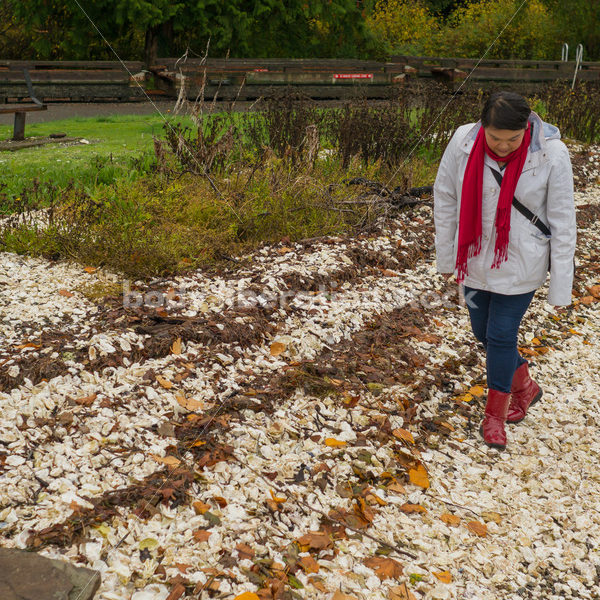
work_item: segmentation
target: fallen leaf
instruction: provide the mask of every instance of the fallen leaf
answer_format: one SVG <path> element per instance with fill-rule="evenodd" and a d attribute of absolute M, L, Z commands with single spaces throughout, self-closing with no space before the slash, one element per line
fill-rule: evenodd
<path fill-rule="evenodd" d="M 220 496 L 213 496 L 213 500 L 218 504 L 220 508 L 224 508 L 228 504 L 226 499 Z"/>
<path fill-rule="evenodd" d="M 181 338 L 177 338 L 173 343 L 170 348 L 170 352 L 173 354 L 177 355 L 181 354 L 182 350 L 182 342 Z"/>
<path fill-rule="evenodd" d="M 426 513 L 427 511 L 423 506 L 416 504 L 406 503 L 399 507 L 401 511 L 407 514 L 416 513 Z"/>
<path fill-rule="evenodd" d="M 193 537 L 196 541 L 201 542 L 207 542 L 211 535 L 211 532 L 203 529 L 199 529 L 193 532 Z"/>
<path fill-rule="evenodd" d="M 471 521 L 467 523 L 467 528 L 473 533 L 481 537 L 487 537 L 487 526 L 477 521 Z"/>
<path fill-rule="evenodd" d="M 484 520 L 488 522 L 492 521 L 498 524 L 501 524 L 502 520 L 501 515 L 496 512 L 486 511 L 481 514 L 481 515 Z"/>
<path fill-rule="evenodd" d="M 168 456 L 162 457 L 157 455 L 151 454 L 150 456 L 157 462 L 168 466 L 175 467 L 179 466 L 182 461 L 173 456 Z"/>
<path fill-rule="evenodd" d="M 455 400 L 459 402 L 471 402 L 473 399 L 473 395 L 468 392 L 464 394 L 457 397 L 456 398 Z"/>
<path fill-rule="evenodd" d="M 417 600 L 415 596 L 410 591 L 405 583 L 404 584 L 390 588 L 388 596 L 389 600 Z"/>
<path fill-rule="evenodd" d="M 15 349 L 19 350 L 27 348 L 31 348 L 38 349 L 42 347 L 41 344 L 37 344 L 30 342 L 28 343 L 22 344 L 14 346 Z"/>
<path fill-rule="evenodd" d="M 389 493 L 391 491 L 400 494 L 404 494 L 406 493 L 406 489 L 399 483 L 395 481 L 394 482 L 387 486 L 386 489 Z"/>
<path fill-rule="evenodd" d="M 177 583 L 171 590 L 171 591 L 165 600 L 179 600 L 184 593 L 185 593 L 186 589 L 182 583 Z"/>
<path fill-rule="evenodd" d="M 311 550 L 321 550 L 333 547 L 333 543 L 329 535 L 321 532 L 311 532 L 304 535 L 297 540 L 302 552 L 305 552 Z"/>
<path fill-rule="evenodd" d="M 350 596 L 352 595 L 345 594 L 338 590 L 332 595 L 331 600 L 357 600 L 355 596 Z"/>
<path fill-rule="evenodd" d="M 374 502 L 381 506 L 386 506 L 388 503 L 380 497 L 375 493 L 369 493 L 366 497 L 366 501 Z"/>
<path fill-rule="evenodd" d="M 397 277 L 400 275 L 394 271 L 390 270 L 391 269 L 382 268 L 381 271 L 384 276 L 391 277 Z"/>
<path fill-rule="evenodd" d="M 270 492 L 272 498 L 274 502 L 279 503 L 285 503 L 287 499 L 288 498 L 282 497 L 276 497 L 272 489 Z"/>
<path fill-rule="evenodd" d="M 600 299 L 600 284 L 592 286 L 586 290 L 593 296 L 598 299 Z"/>
<path fill-rule="evenodd" d="M 159 544 L 157 540 L 153 538 L 146 538 L 140 542 L 138 546 L 139 550 L 152 550 L 158 547 Z"/>
<path fill-rule="evenodd" d="M 461 523 L 461 518 L 459 516 L 448 513 L 444 513 L 440 518 L 443 522 L 450 526 L 457 526 Z"/>
<path fill-rule="evenodd" d="M 173 383 L 167 380 L 159 375 L 156 375 L 156 380 L 162 387 L 166 389 L 170 389 L 173 387 Z"/>
<path fill-rule="evenodd" d="M 176 394 L 176 399 L 179 405 L 189 411 L 203 410 L 205 407 L 205 403 L 202 401 L 196 400 L 192 398 L 187 398 L 182 394 Z"/>
<path fill-rule="evenodd" d="M 239 543 L 236 547 L 240 559 L 251 559 L 255 556 L 255 551 L 249 546 L 243 543 Z"/>
<path fill-rule="evenodd" d="M 96 272 L 97 270 L 97 268 L 88 266 L 84 268 L 84 271 L 90 274 L 92 274 Z"/>
<path fill-rule="evenodd" d="M 485 391 L 483 387 L 481 386 L 476 385 L 476 386 L 471 387 L 468 392 L 468 393 L 474 397 L 481 397 L 485 395 Z"/>
<path fill-rule="evenodd" d="M 448 571 L 444 571 L 440 572 L 433 572 L 433 574 L 436 578 L 444 583 L 451 583 L 452 581 L 452 577 L 450 572 Z"/>
<path fill-rule="evenodd" d="M 299 559 L 298 563 L 301 567 L 307 574 L 312 573 L 318 573 L 320 568 L 319 564 L 317 562 L 312 556 L 304 556 Z"/>
<path fill-rule="evenodd" d="M 286 349 L 286 345 L 280 342 L 273 342 L 270 347 L 270 354 L 273 356 L 277 356 L 283 353 Z"/>
<path fill-rule="evenodd" d="M 541 345 L 541 341 L 536 337 L 535 337 L 531 340 L 531 344 L 538 346 Z"/>
<path fill-rule="evenodd" d="M 412 433 L 405 429 L 399 428 L 392 430 L 392 434 L 399 439 L 400 439 L 404 440 L 413 444 L 415 443 L 414 437 L 413 437 Z"/>
<path fill-rule="evenodd" d="M 247 591 L 237 596 L 236 596 L 234 600 L 260 600 L 259 596 L 256 593 Z"/>
<path fill-rule="evenodd" d="M 210 510 L 211 506 L 201 501 L 196 501 L 192 503 L 192 507 L 194 508 L 196 514 L 198 515 L 202 515 L 206 512 Z"/>
<path fill-rule="evenodd" d="M 385 557 L 371 557 L 364 561 L 365 566 L 374 570 L 377 577 L 381 580 L 391 578 L 393 579 L 399 577 L 403 572 L 403 567 L 399 562 L 393 559 Z"/>
<path fill-rule="evenodd" d="M 346 446 L 347 442 L 339 440 L 337 440 L 334 438 L 326 438 L 324 442 L 326 446 L 333 447 L 337 447 Z"/>
<path fill-rule="evenodd" d="M 416 468 L 409 469 L 409 478 L 412 483 L 422 488 L 427 489 L 430 485 L 427 471 L 422 464 L 418 464 Z"/>
<path fill-rule="evenodd" d="M 58 293 L 62 296 L 69 298 L 69 297 L 73 297 L 74 294 L 65 289 L 59 289 Z"/>
<path fill-rule="evenodd" d="M 91 406 L 97 397 L 97 393 L 94 393 L 90 395 L 85 397 L 75 399 L 76 404 L 84 406 Z"/>
<path fill-rule="evenodd" d="M 580 299 L 580 301 L 582 304 L 589 305 L 596 302 L 597 300 L 597 298 L 593 296 L 589 295 L 590 296 L 585 296 Z"/>

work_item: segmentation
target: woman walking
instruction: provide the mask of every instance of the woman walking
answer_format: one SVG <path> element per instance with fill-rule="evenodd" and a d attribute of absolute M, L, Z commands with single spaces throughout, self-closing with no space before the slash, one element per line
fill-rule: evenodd
<path fill-rule="evenodd" d="M 474 335 L 485 347 L 488 393 L 484 417 L 480 431 L 487 445 L 503 449 L 506 444 L 505 422 L 516 423 L 524 418 L 530 406 L 542 397 L 542 389 L 530 378 L 527 361 L 519 354 L 517 347 L 518 329 L 537 288 L 543 285 L 549 272 L 548 304 L 565 307 L 571 303 L 576 232 L 572 168 L 567 148 L 561 140 L 558 128 L 542 121 L 521 95 L 509 92 L 496 92 L 490 96 L 483 109 L 480 122 L 459 127 L 449 143 L 440 164 L 434 187 L 434 212 L 437 269 L 447 280 L 454 272 L 458 282 L 464 284 L 464 294 Z"/>

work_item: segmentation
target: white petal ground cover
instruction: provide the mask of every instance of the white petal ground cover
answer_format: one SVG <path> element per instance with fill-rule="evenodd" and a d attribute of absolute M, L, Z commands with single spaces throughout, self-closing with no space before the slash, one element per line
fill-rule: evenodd
<path fill-rule="evenodd" d="M 598 153 L 576 148 L 580 226 L 575 305 L 561 312 L 545 304 L 545 289 L 538 292 L 523 325 L 520 345 L 545 393 L 522 424 L 508 426 L 508 446 L 504 453 L 486 448 L 477 433 L 484 406 L 485 362 L 470 333 L 466 309 L 456 304 L 455 289 L 434 272 L 430 208 L 427 204 L 407 211 L 377 236 L 266 247 L 238 272 L 209 277 L 202 273 L 134 288 L 147 306 L 108 311 L 77 292 L 86 282 L 113 281 L 113 274 L 6 254 L 0 255 L 0 384 L 0 539 L 3 546 L 28 548 L 102 571 L 101 600 L 171 600 L 190 598 L 278 598 L 390 598 L 506 600 L 600 597 L 599 356 L 598 283 L 600 188 L 596 187 Z M 137 311 L 159 325 L 136 327 Z M 167 351 L 149 351 L 163 335 Z M 43 373 L 29 367 L 44 363 Z"/>

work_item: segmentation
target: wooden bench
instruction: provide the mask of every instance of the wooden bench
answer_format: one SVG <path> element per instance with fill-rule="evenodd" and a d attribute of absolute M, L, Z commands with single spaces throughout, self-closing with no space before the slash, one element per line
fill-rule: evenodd
<path fill-rule="evenodd" d="M 25 67 L 23 70 L 29 93 L 32 103 L 28 104 L 20 104 L 0 106 L 0 114 L 15 114 L 14 122 L 13 141 L 21 141 L 25 139 L 24 135 L 26 115 L 27 112 L 47 110 L 47 105 L 42 103 L 35 97 L 30 77 L 27 69 Z"/>

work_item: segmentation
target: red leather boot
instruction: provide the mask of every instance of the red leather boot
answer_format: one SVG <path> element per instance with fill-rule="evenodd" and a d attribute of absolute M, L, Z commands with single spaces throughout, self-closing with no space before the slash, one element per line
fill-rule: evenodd
<path fill-rule="evenodd" d="M 504 449 L 506 445 L 506 435 L 504 426 L 508 411 L 510 400 L 510 393 L 501 392 L 497 390 L 489 389 L 487 399 L 484 418 L 481 425 L 480 430 L 485 442 L 489 446 Z"/>
<path fill-rule="evenodd" d="M 511 388 L 511 392 L 512 396 L 507 417 L 507 422 L 512 423 L 517 423 L 523 420 L 529 407 L 539 401 L 542 396 L 543 392 L 539 385 L 532 380 L 529 374 L 528 367 L 528 363 L 524 363 L 516 369 L 513 378 Z"/>

